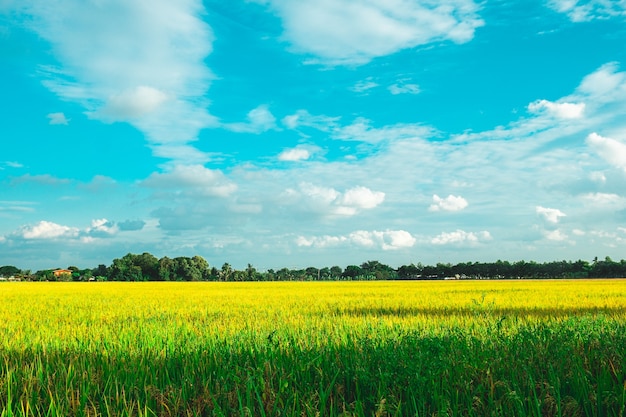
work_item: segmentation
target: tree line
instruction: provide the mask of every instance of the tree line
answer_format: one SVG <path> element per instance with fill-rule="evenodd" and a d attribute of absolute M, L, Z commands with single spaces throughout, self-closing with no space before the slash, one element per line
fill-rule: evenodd
<path fill-rule="evenodd" d="M 603 261 L 596 258 L 590 262 L 582 260 L 572 261 L 557 261 L 540 263 L 522 261 L 512 262 L 499 260 L 495 262 L 438 263 L 434 265 L 415 264 L 403 265 L 396 269 L 377 261 L 368 261 L 358 265 L 349 265 L 344 268 L 337 266 L 319 268 L 313 267 L 298 269 L 282 268 L 278 270 L 259 271 L 250 264 L 244 269 L 236 269 L 226 262 L 219 268 L 212 266 L 201 256 L 171 258 L 167 257 L 158 258 L 148 252 L 140 254 L 129 253 L 122 257 L 114 259 L 110 266 L 102 264 L 92 269 L 80 269 L 71 265 L 60 275 L 58 269 L 39 270 L 34 273 L 9 265 L 0 267 L 0 276 L 33 281 L 288 281 L 383 280 L 428 280 L 451 279 L 531 279 L 586 278 L 613 278 L 626 277 L 626 260 L 614 261 L 608 256 Z"/>

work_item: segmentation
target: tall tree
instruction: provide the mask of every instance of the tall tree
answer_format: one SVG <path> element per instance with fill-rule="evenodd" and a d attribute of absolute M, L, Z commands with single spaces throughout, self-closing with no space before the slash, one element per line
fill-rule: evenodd
<path fill-rule="evenodd" d="M 20 269 L 14 266 L 10 265 L 6 265 L 1 267 L 0 268 L 0 277 L 8 277 L 20 274 L 21 273 Z"/>

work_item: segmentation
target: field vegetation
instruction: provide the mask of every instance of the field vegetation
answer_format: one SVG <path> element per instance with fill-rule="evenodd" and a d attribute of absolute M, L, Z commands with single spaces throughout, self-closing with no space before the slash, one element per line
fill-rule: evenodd
<path fill-rule="evenodd" d="M 626 412 L 626 280 L 590 280 L 516 281 L 433 281 L 198 283 L 0 283 L 0 416 L 340 416 L 623 416 Z"/>

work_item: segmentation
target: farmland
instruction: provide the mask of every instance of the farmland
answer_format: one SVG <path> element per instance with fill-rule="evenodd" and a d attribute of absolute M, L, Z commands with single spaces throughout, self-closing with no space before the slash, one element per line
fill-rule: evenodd
<path fill-rule="evenodd" d="M 130 416 L 289 415 L 321 416 L 420 415 L 504 415 L 623 416 L 626 412 L 626 280 L 557 280 L 553 281 L 346 282 L 182 283 L 4 283 L 0 285 L 0 408 L 4 416 L 86 416 L 107 415 Z"/>

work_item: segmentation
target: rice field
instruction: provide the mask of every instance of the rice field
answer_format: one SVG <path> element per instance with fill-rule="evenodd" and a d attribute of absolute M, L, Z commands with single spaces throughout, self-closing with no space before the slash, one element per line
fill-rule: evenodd
<path fill-rule="evenodd" d="M 626 412 L 626 280 L 515 281 L 182 283 L 0 283 L 0 416 L 505 416 L 624 416 Z"/>

